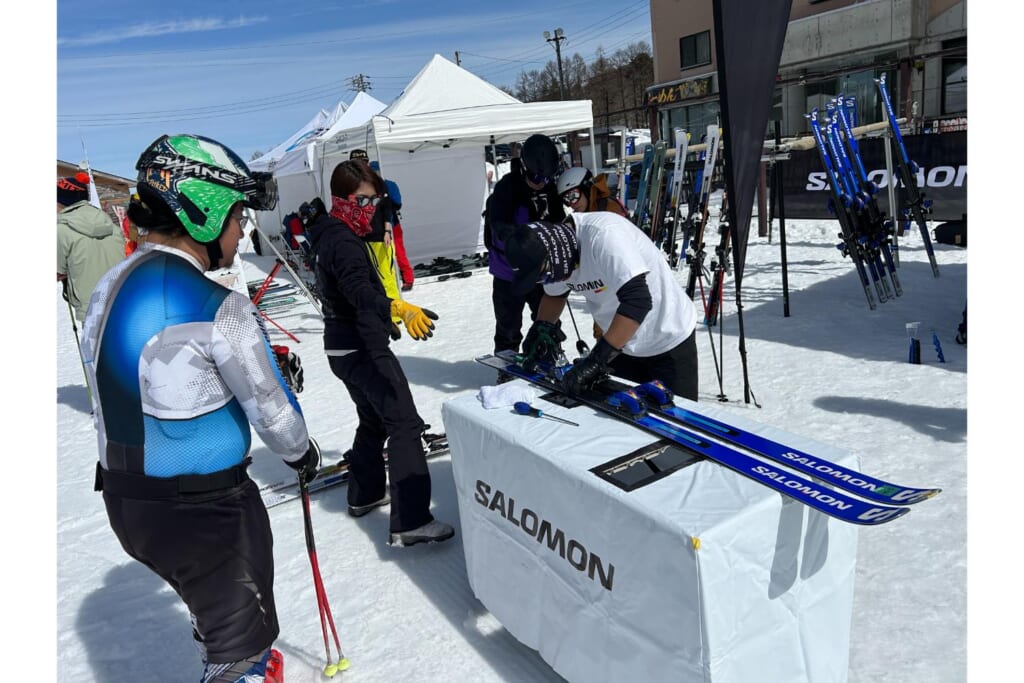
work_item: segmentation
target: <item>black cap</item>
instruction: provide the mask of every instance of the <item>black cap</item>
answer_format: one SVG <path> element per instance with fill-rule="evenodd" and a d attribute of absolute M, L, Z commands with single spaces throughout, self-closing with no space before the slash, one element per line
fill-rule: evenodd
<path fill-rule="evenodd" d="M 362 149 L 355 149 L 350 152 L 349 159 L 354 160 L 362 159 L 364 160 L 368 159 L 368 155 L 366 151 Z"/>
<path fill-rule="evenodd" d="M 548 252 L 543 242 L 531 225 L 521 224 L 515 227 L 505 241 L 505 255 L 509 264 L 514 270 L 512 286 L 513 293 L 517 295 L 523 295 L 529 292 L 535 285 L 542 282 L 545 263 L 548 259 Z"/>

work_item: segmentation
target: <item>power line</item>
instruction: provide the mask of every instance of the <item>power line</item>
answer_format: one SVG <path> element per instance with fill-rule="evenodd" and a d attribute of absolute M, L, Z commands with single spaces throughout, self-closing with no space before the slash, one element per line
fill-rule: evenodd
<path fill-rule="evenodd" d="M 320 85 L 261 98 L 190 108 L 154 111 L 115 112 L 84 114 L 58 114 L 58 128 L 84 127 L 93 128 L 185 121 L 209 118 L 222 118 L 284 108 L 324 98 L 338 92 L 338 83 Z M 460 54 L 504 63 L 470 70 L 484 80 L 497 79 L 497 75 L 519 66 L 546 63 L 552 60 L 529 60 L 515 58 L 531 55 L 542 55 L 544 48 L 539 45 L 509 57 L 496 57 L 460 51 Z M 647 4 L 646 0 L 641 0 L 580 29 L 574 36 L 576 44 L 583 45 L 618 29 L 595 30 L 595 27 L 606 26 L 615 19 L 638 14 L 637 5 Z M 411 76 L 371 76 L 360 74 L 348 80 L 352 90 L 365 92 L 372 89 L 371 79 L 408 81 Z M 639 32 L 603 48 L 609 50 L 646 32 Z M 248 49 L 255 48 L 211 48 L 194 52 Z M 159 51 L 141 54 L 160 54 Z M 576 5 L 590 4 L 582 1 Z M 529 16 L 535 13 L 513 16 Z M 301 45 L 316 44 L 305 42 Z"/>

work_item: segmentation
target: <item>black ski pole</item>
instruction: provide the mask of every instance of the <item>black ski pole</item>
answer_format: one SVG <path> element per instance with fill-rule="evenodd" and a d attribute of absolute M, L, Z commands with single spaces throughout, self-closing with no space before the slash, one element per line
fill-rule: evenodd
<path fill-rule="evenodd" d="M 85 381 L 87 392 L 91 407 L 92 403 L 91 388 L 82 353 L 80 341 L 74 311 L 70 301 L 67 278 L 62 280 L 62 298 L 67 302 L 71 324 L 76 341 L 76 345 Z"/>
<path fill-rule="evenodd" d="M 577 351 L 581 357 L 587 355 L 590 349 L 588 344 L 582 340 L 572 310 L 571 304 L 566 300 L 566 305 L 568 309 L 573 326 L 578 339 L 576 346 Z"/>

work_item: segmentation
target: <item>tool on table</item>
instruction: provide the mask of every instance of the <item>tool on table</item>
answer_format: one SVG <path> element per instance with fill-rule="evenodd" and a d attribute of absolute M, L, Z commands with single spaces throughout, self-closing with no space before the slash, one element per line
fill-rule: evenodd
<path fill-rule="evenodd" d="M 523 401 L 519 401 L 514 404 L 514 408 L 516 412 L 523 415 L 527 415 L 535 417 L 543 417 L 574 426 L 579 426 L 577 423 L 558 417 L 544 413 L 540 410 Z"/>

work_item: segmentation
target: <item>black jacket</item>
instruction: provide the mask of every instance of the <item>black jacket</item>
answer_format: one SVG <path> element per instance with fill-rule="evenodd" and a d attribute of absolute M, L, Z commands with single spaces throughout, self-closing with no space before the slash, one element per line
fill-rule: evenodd
<path fill-rule="evenodd" d="M 320 214 L 306 227 L 315 259 L 317 283 L 323 299 L 325 351 L 337 350 L 385 348 L 389 345 L 392 326 L 390 314 L 390 300 L 386 294 L 377 271 L 372 262 L 366 243 L 351 231 L 349 227 L 333 216 Z"/>
<path fill-rule="evenodd" d="M 553 180 L 539 190 L 534 190 L 528 186 L 520 163 L 515 159 L 512 164 L 510 173 L 502 177 L 496 184 L 486 202 L 484 216 L 484 243 L 490 253 L 491 273 L 502 279 L 511 280 L 512 270 L 504 257 L 504 241 L 514 225 L 539 220 L 561 223 L 567 216 Z"/>

